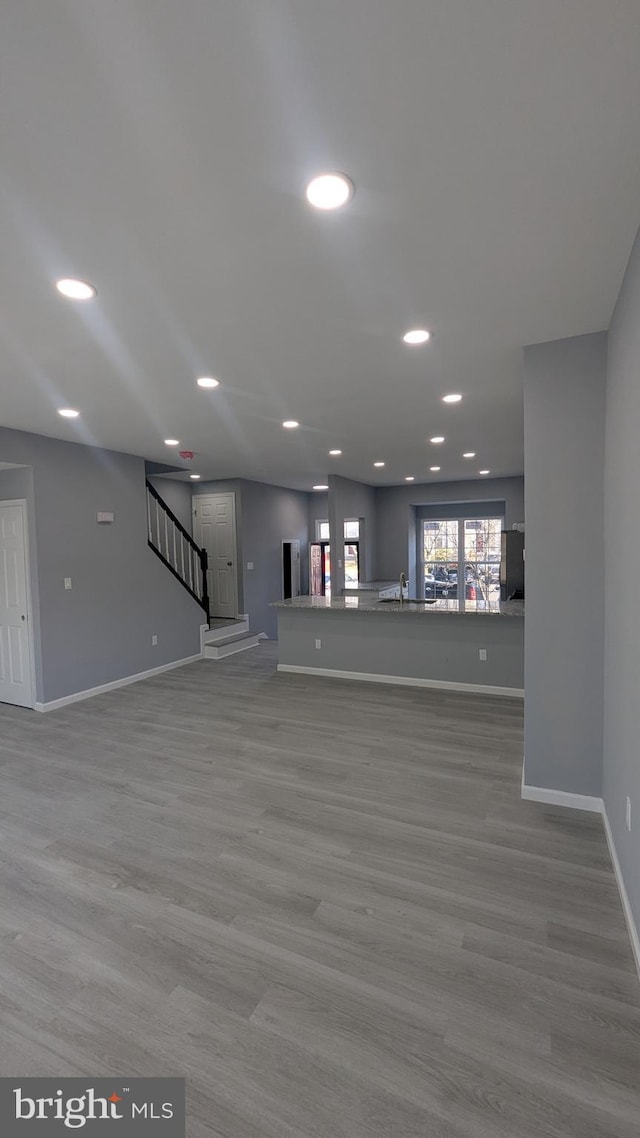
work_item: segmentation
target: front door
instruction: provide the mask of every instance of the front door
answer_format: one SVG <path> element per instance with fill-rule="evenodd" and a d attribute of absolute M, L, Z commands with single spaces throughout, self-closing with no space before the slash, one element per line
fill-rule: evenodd
<path fill-rule="evenodd" d="M 27 605 L 27 570 L 25 536 L 25 510 L 21 503 L 9 504 L 0 502 L 0 701 L 26 707 L 33 707 L 31 672 L 29 617 Z"/>
<path fill-rule="evenodd" d="M 204 548 L 208 555 L 208 589 L 210 600 L 210 616 L 220 618 L 227 617 L 234 618 L 238 617 L 235 499 L 235 493 L 194 496 L 194 539 L 200 548 Z"/>

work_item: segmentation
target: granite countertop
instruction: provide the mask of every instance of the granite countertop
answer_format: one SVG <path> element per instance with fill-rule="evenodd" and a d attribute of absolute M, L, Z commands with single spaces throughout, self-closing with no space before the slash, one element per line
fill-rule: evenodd
<path fill-rule="evenodd" d="M 356 584 L 345 584 L 345 593 L 376 592 L 388 588 L 396 586 L 399 588 L 399 580 L 385 580 L 383 581 L 359 582 Z"/>
<path fill-rule="evenodd" d="M 296 610 L 371 613 L 409 616 L 434 615 L 473 616 L 497 616 L 524 617 L 524 601 L 496 602 L 494 607 L 485 610 L 467 609 L 460 612 L 455 601 L 447 602 L 451 607 L 439 607 L 435 604 L 412 603 L 406 600 L 401 604 L 399 599 L 385 602 L 366 594 L 344 597 L 300 596 L 286 600 L 272 602 L 271 607 Z"/>

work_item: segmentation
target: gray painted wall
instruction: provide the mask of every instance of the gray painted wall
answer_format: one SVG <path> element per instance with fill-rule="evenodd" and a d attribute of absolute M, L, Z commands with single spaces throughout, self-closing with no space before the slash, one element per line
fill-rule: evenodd
<path fill-rule="evenodd" d="M 360 577 L 362 581 L 377 579 L 376 556 L 376 534 L 377 522 L 375 489 L 369 485 L 336 475 L 330 475 L 328 481 L 329 487 L 328 500 L 331 535 L 344 533 L 344 520 L 357 518 L 362 519 L 359 549 L 360 569 Z M 340 541 L 340 552 L 336 555 L 333 551 L 331 560 L 332 588 L 334 595 L 341 595 L 344 589 L 344 566 L 337 563 L 343 559 L 343 542 Z"/>
<path fill-rule="evenodd" d="M 248 613 L 251 630 L 256 633 L 264 632 L 270 638 L 277 637 L 277 623 L 274 610 L 269 607 L 272 602 L 282 598 L 282 541 L 299 540 L 301 557 L 301 591 L 307 593 L 308 586 L 309 494 L 249 480 L 231 480 L 201 483 L 193 492 L 193 496 L 230 491 L 236 492 L 236 511 L 239 547 L 239 611 Z M 254 569 L 247 569 L 248 562 L 253 562 Z"/>
<path fill-rule="evenodd" d="M 316 520 L 329 520 L 329 511 L 328 494 L 325 492 L 313 492 L 309 494 L 309 541 L 315 540 L 316 536 Z"/>
<path fill-rule="evenodd" d="M 0 461 L 23 463 L 32 467 L 40 625 L 38 700 L 45 702 L 199 653 L 199 629 L 204 614 L 147 546 L 144 461 L 135 457 L 0 428 Z M 114 510 L 117 519 L 112 527 L 96 525 L 97 510 Z M 72 577 L 73 590 L 64 591 L 63 577 Z M 159 646 L 151 647 L 151 635 L 158 634 Z"/>
<path fill-rule="evenodd" d="M 167 477 L 149 477 L 149 480 L 156 490 L 190 535 L 193 535 L 192 502 L 192 484 Z"/>
<path fill-rule="evenodd" d="M 607 551 L 605 605 L 604 687 L 605 691 L 603 789 L 605 804 L 629 898 L 635 915 L 636 926 L 640 929 L 640 750 L 638 722 L 640 663 L 640 604 L 638 600 L 638 568 L 640 564 L 640 451 L 637 439 L 640 422 L 640 238 L 637 238 L 611 323 L 608 346 L 605 475 L 605 547 Z M 632 831 L 627 830 L 625 822 L 626 796 L 632 798 Z"/>
<path fill-rule="evenodd" d="M 522 476 L 510 478 L 431 483 L 397 487 L 383 487 L 376 490 L 376 512 L 377 540 L 376 573 L 378 578 L 394 580 L 408 568 L 410 583 L 415 586 L 417 552 L 415 546 L 415 519 L 419 508 L 443 503 L 456 504 L 501 500 L 505 502 L 505 528 L 511 528 L 512 524 L 524 520 L 524 482 Z"/>
<path fill-rule="evenodd" d="M 243 537 L 246 610 L 249 614 L 252 632 L 264 632 L 274 640 L 277 636 L 276 611 L 269 607 L 271 602 L 282 597 L 282 541 L 299 540 L 301 557 L 301 592 L 308 593 L 308 515 L 309 509 L 308 494 L 262 483 L 245 481 L 242 489 Z M 247 562 L 254 562 L 254 570 L 246 570 Z"/>
<path fill-rule="evenodd" d="M 279 609 L 279 663 L 298 666 L 438 680 L 448 682 L 523 689 L 523 643 L 524 621 L 522 617 L 490 616 L 478 614 L 456 615 L 431 611 L 420 615 L 388 613 L 380 614 Z M 487 649 L 487 662 L 479 661 L 480 647 Z M 315 649 L 315 638 L 321 639 L 321 649 Z"/>
<path fill-rule="evenodd" d="M 598 333 L 529 347 L 524 356 L 525 489 L 526 533 L 525 583 L 527 618 L 525 645 L 525 778 L 526 784 L 600 797 L 602 788 L 604 587 L 604 436 L 607 333 Z"/>

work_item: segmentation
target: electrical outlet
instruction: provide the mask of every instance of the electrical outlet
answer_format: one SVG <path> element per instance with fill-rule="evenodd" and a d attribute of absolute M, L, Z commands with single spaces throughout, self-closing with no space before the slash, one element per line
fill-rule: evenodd
<path fill-rule="evenodd" d="M 69 577 L 65 577 L 64 580 L 64 589 L 67 590 L 71 590 L 72 588 L 72 579 Z"/>
<path fill-rule="evenodd" d="M 157 646 L 158 642 L 158 636 L 153 634 L 151 640 L 152 646 Z"/>
<path fill-rule="evenodd" d="M 247 570 L 250 571 L 254 569 L 254 562 L 248 560 L 247 565 Z"/>
<path fill-rule="evenodd" d="M 317 638 L 316 640 L 315 638 L 315 648 L 317 649 L 321 649 L 322 642 L 321 639 Z"/>
<path fill-rule="evenodd" d="M 485 662 L 487 661 L 487 650 L 483 648 L 479 648 L 479 657 L 480 661 Z"/>
<path fill-rule="evenodd" d="M 626 801 L 626 825 L 629 832 L 632 828 L 632 805 L 631 800 L 629 796 L 627 796 Z"/>

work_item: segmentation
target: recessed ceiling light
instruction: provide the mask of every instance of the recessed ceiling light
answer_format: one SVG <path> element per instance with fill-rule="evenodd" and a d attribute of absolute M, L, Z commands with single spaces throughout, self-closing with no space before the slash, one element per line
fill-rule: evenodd
<path fill-rule="evenodd" d="M 382 461 L 377 461 L 373 463 L 374 467 L 376 467 L 381 468 L 379 467 L 384 467 L 385 463 Z"/>
<path fill-rule="evenodd" d="M 410 482 L 415 481 L 414 476 L 406 476 L 405 479 L 405 481 Z"/>
<path fill-rule="evenodd" d="M 476 457 L 476 452 L 467 452 L 463 453 L 463 458 L 467 459 L 471 459 L 475 457 Z"/>
<path fill-rule="evenodd" d="M 306 196 L 309 203 L 319 210 L 331 210 L 339 208 L 351 200 L 355 191 L 354 185 L 346 175 L 336 172 L 329 172 L 316 177 L 309 182 L 306 189 Z"/>
<path fill-rule="evenodd" d="M 435 444 L 439 444 L 444 442 L 446 437 L 442 436 L 435 436 L 430 439 L 431 443 Z"/>
<path fill-rule="evenodd" d="M 218 379 L 211 377 L 201 377 L 196 380 L 198 386 L 202 388 L 208 389 L 212 389 L 217 387 L 220 385 L 220 381 Z"/>
<path fill-rule="evenodd" d="M 64 418 L 73 419 L 79 417 L 79 411 L 69 408 L 58 409 L 58 414 Z"/>
<path fill-rule="evenodd" d="M 482 470 L 480 470 L 479 473 L 481 475 L 486 475 L 490 474 L 490 470 L 486 469 Z"/>
<path fill-rule="evenodd" d="M 97 290 L 90 283 L 78 279 L 68 278 L 64 278 L 56 281 L 56 289 L 64 296 L 71 299 L 82 300 L 93 299 L 97 294 Z"/>
<path fill-rule="evenodd" d="M 415 329 L 406 332 L 403 336 L 403 341 L 409 345 L 420 345 L 425 343 L 430 340 L 431 336 L 430 332 L 425 329 Z"/>
<path fill-rule="evenodd" d="M 437 472 L 441 470 L 441 467 L 439 466 L 431 466 L 430 469 L 431 472 Z"/>
<path fill-rule="evenodd" d="M 170 446 L 175 446 L 179 445 L 179 439 L 168 438 L 164 440 L 165 445 Z"/>
<path fill-rule="evenodd" d="M 282 422 L 283 428 L 288 429 L 294 429 L 299 427 L 299 422 L 295 420 L 286 420 Z"/>
<path fill-rule="evenodd" d="M 451 393 L 453 394 L 448 394 L 442 397 L 442 401 L 446 403 L 456 403 L 462 400 L 462 394 Z"/>
<path fill-rule="evenodd" d="M 193 473 L 189 476 L 191 480 L 198 480 L 201 478 L 200 474 L 195 474 Z"/>
<path fill-rule="evenodd" d="M 328 490 L 328 485 L 322 484 L 317 484 L 313 486 L 313 490 L 316 491 L 324 491 Z"/>
<path fill-rule="evenodd" d="M 329 451 L 329 455 L 334 456 L 338 456 L 342 454 L 342 451 L 339 449 L 334 449 Z"/>

